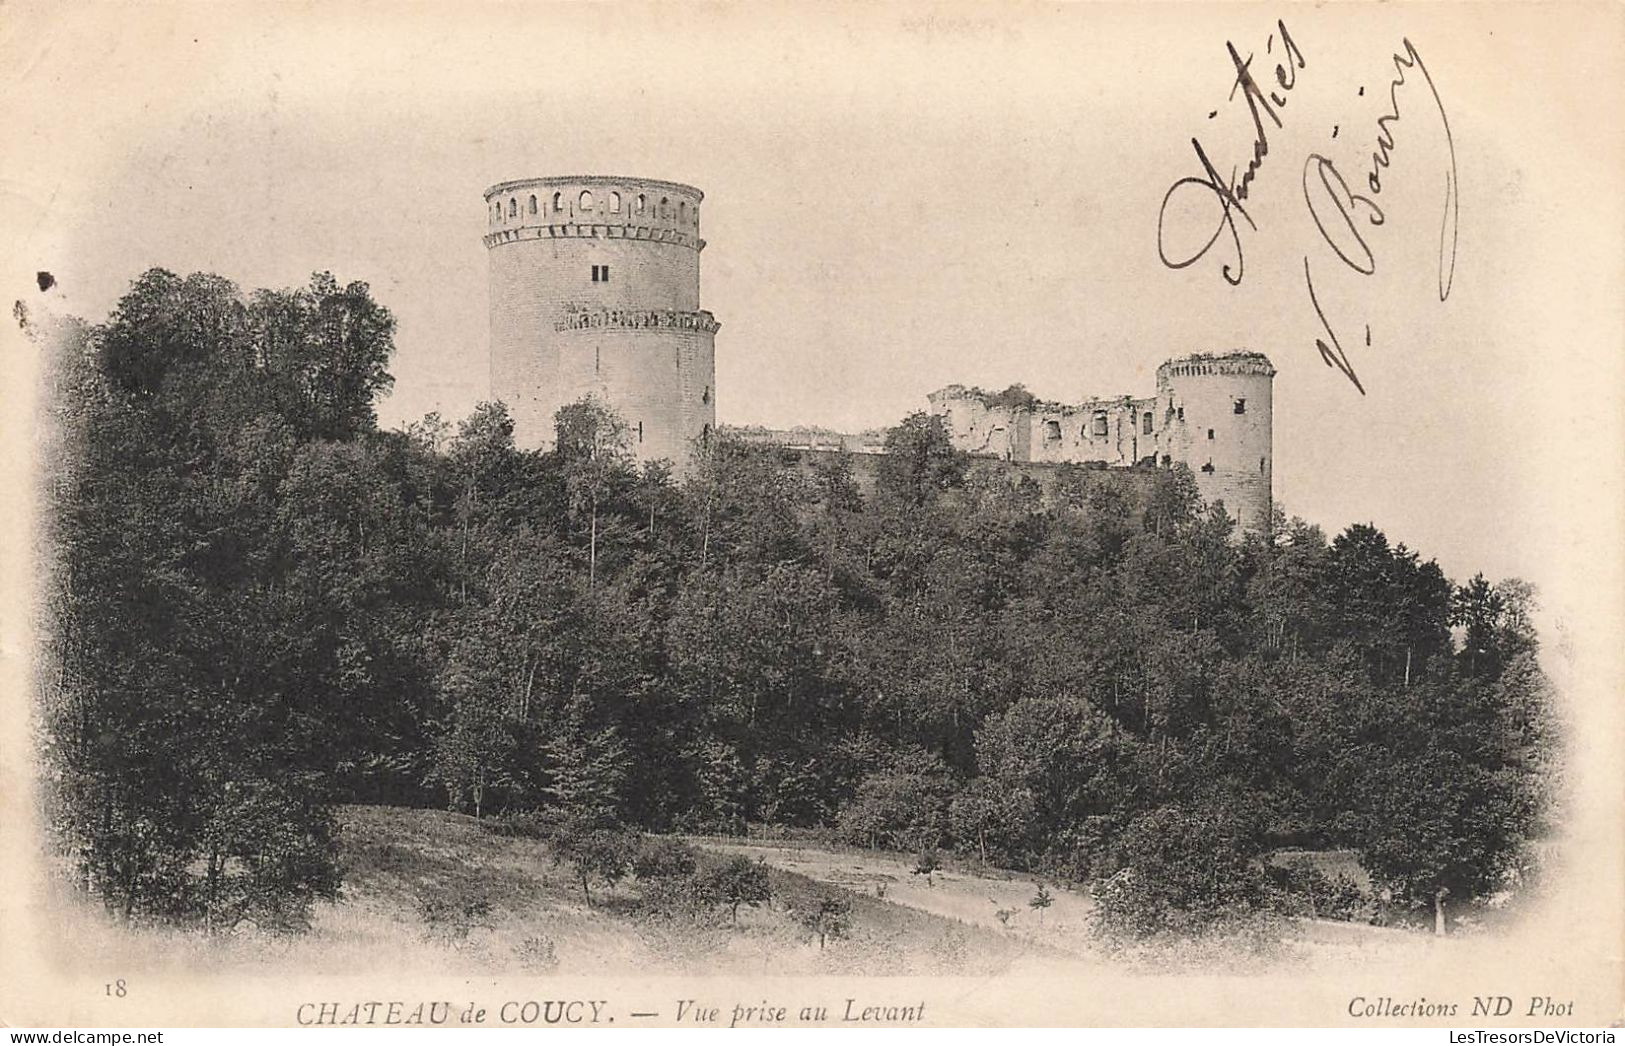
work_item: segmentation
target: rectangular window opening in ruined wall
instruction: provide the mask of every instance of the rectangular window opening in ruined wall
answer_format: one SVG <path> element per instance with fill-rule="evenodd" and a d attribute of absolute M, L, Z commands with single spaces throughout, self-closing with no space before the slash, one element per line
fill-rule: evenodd
<path fill-rule="evenodd" d="M 638 440 L 641 443 L 644 439 L 644 429 L 643 422 L 639 421 L 637 426 Z"/>
<path fill-rule="evenodd" d="M 1093 436 L 1106 436 L 1109 430 L 1107 414 L 1103 411 L 1096 411 L 1093 417 Z"/>
<path fill-rule="evenodd" d="M 1233 404 L 1233 410 L 1234 414 L 1241 415 L 1246 413 L 1246 402 L 1245 398 L 1239 397 L 1234 399 Z"/>
<path fill-rule="evenodd" d="M 1152 412 L 1148 411 L 1143 415 L 1143 434 L 1148 435 L 1153 434 L 1153 416 Z"/>
<path fill-rule="evenodd" d="M 1045 438 L 1048 440 L 1061 440 L 1061 435 L 1060 422 L 1055 420 L 1049 420 L 1045 422 Z"/>
<path fill-rule="evenodd" d="M 1211 441 L 1215 439 L 1215 430 L 1211 428 L 1207 429 L 1207 439 Z"/>

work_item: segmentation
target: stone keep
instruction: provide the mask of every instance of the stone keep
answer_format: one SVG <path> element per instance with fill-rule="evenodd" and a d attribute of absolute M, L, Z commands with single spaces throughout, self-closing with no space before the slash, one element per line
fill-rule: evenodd
<path fill-rule="evenodd" d="M 1158 368 L 1154 397 L 1123 396 L 1063 403 L 996 395 L 954 384 L 929 396 L 932 411 L 943 416 L 954 445 L 973 454 L 1020 462 L 1051 463 L 1092 463 L 1109 467 L 1186 465 L 1194 475 L 1199 493 L 1209 503 L 1222 501 L 1242 532 L 1267 532 L 1272 508 L 1272 390 L 1275 371 L 1267 357 L 1254 351 L 1219 355 L 1196 354 L 1167 361 Z"/>
<path fill-rule="evenodd" d="M 640 460 L 669 459 L 679 471 L 687 465 L 694 442 L 708 440 L 715 422 L 714 316 L 699 308 L 700 206 L 704 193 L 690 186 L 650 179 L 580 176 L 526 179 L 497 184 L 485 191 L 488 231 L 484 238 L 490 261 L 490 382 L 492 398 L 505 402 L 514 419 L 516 444 L 525 449 L 548 449 L 554 442 L 554 413 L 564 405 L 592 395 L 614 410 L 625 424 L 631 449 Z"/>

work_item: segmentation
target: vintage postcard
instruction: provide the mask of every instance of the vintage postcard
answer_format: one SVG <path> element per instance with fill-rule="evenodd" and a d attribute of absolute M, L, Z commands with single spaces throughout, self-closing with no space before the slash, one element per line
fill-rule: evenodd
<path fill-rule="evenodd" d="M 1625 1020 L 1625 780 L 1621 771 L 1625 573 L 1625 16 L 1617 4 L 21 3 L 0 5 L 5 438 L 0 624 L 1 1022 L 16 1028 L 1263 1026 L 1607 1028 Z"/>

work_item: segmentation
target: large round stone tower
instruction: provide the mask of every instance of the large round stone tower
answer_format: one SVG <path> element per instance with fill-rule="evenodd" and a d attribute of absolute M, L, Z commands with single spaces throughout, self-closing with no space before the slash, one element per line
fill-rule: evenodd
<path fill-rule="evenodd" d="M 1262 353 L 1242 352 L 1221 355 L 1192 355 L 1163 363 L 1157 370 L 1157 399 L 1163 419 L 1158 441 L 1165 461 L 1185 462 L 1194 475 L 1202 497 L 1209 502 L 1221 501 L 1243 531 L 1264 533 L 1268 529 L 1272 507 L 1272 383 L 1276 370 Z"/>
<path fill-rule="evenodd" d="M 592 394 L 615 410 L 625 424 L 631 448 L 641 460 L 670 459 L 680 470 L 687 464 L 694 441 L 708 438 L 715 421 L 714 336 L 719 324 L 699 306 L 700 209 L 703 193 L 692 186 L 648 179 L 596 176 L 535 178 L 501 183 L 486 190 L 491 301 L 490 383 L 492 396 L 506 403 L 514 419 L 516 443 L 523 448 L 548 448 L 554 440 L 554 414 L 562 406 Z"/>

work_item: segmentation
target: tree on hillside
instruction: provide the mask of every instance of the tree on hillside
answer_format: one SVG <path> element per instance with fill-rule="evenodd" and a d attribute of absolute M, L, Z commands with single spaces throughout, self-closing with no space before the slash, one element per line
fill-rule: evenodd
<path fill-rule="evenodd" d="M 403 595 L 390 522 L 398 510 L 385 484 L 367 481 L 370 451 L 332 451 L 319 441 L 373 439 L 372 395 L 386 386 L 393 321 L 359 283 L 341 288 L 325 273 L 277 300 L 296 304 L 280 311 L 217 276 L 152 270 L 136 280 L 104 324 L 90 332 L 87 359 L 96 377 L 65 389 L 56 407 L 79 435 L 73 482 L 53 489 L 51 537 L 61 551 L 52 629 L 63 695 L 52 703 L 50 754 L 57 768 L 62 825 L 88 879 L 110 907 L 125 914 L 196 920 L 216 930 L 247 918 L 265 925 L 296 926 L 309 903 L 337 888 L 329 805 L 353 741 L 412 664 L 385 606 Z"/>
<path fill-rule="evenodd" d="M 394 321 L 388 311 L 372 300 L 366 283 L 354 282 L 341 287 L 331 273 L 316 273 L 306 287 L 291 291 L 257 291 L 252 297 L 249 311 L 257 349 L 254 363 L 270 377 L 281 412 L 317 438 L 340 440 L 352 438 L 375 427 L 375 403 L 379 394 L 388 391 L 394 381 L 387 371 Z"/>
<path fill-rule="evenodd" d="M 1043 923 L 1046 910 L 1053 905 L 1053 897 L 1042 883 L 1036 883 L 1035 892 L 1028 902 L 1028 907 L 1032 909 L 1038 913 L 1041 927 Z"/>
<path fill-rule="evenodd" d="M 584 705 L 578 701 L 569 711 L 552 738 L 544 744 L 549 782 L 543 789 L 556 816 L 576 826 L 595 830 L 619 825 L 623 783 L 627 775 L 625 747 L 615 726 L 594 726 L 588 720 Z"/>
<path fill-rule="evenodd" d="M 879 465 L 879 488 L 882 493 L 907 505 L 919 506 L 931 501 L 942 492 L 962 485 L 969 462 L 968 454 L 954 447 L 944 419 L 939 415 L 916 412 L 906 416 L 899 425 L 888 431 L 884 444 L 886 453 Z"/>
<path fill-rule="evenodd" d="M 731 920 L 736 925 L 738 909 L 742 906 L 755 907 L 770 901 L 772 896 L 771 882 L 764 862 L 760 860 L 753 862 L 743 856 L 735 856 L 708 877 L 710 891 L 721 903 L 729 908 Z"/>
<path fill-rule="evenodd" d="M 1436 933 L 1446 933 L 1452 908 L 1485 896 L 1505 884 L 1548 803 L 1551 741 L 1547 684 L 1537 668 L 1521 670 L 1502 685 L 1482 685 L 1473 676 L 1412 688 L 1404 700 L 1389 699 L 1383 711 L 1397 740 L 1378 771 L 1360 776 L 1358 795 L 1366 818 L 1360 846 L 1361 861 L 1401 906 L 1430 912 Z"/>
<path fill-rule="evenodd" d="M 556 862 L 569 865 L 589 908 L 593 905 L 591 890 L 593 882 L 610 888 L 627 876 L 638 848 L 636 834 L 617 828 L 594 828 L 566 821 L 554 826 L 547 838 Z"/>
<path fill-rule="evenodd" d="M 851 927 L 851 905 L 849 900 L 829 893 L 822 893 L 797 903 L 791 913 L 809 939 L 817 939 L 821 952 L 828 941 L 846 937 Z"/>
<path fill-rule="evenodd" d="M 1221 921 L 1255 911 L 1265 900 L 1265 880 L 1255 861 L 1261 849 L 1254 833 L 1224 807 L 1168 805 L 1135 817 L 1117 844 L 1115 857 L 1120 870 L 1095 884 L 1092 892 L 1098 908 L 1097 927 L 1107 935 L 1143 938 L 1165 933 L 1199 934 Z"/>
<path fill-rule="evenodd" d="M 633 470 L 629 439 L 624 421 L 609 407 L 592 398 L 560 407 L 555 417 L 556 451 L 562 464 L 571 513 L 574 517 L 586 516 L 588 533 L 588 588 L 594 587 L 597 579 L 600 520 L 605 504 L 617 489 L 632 482 Z"/>

